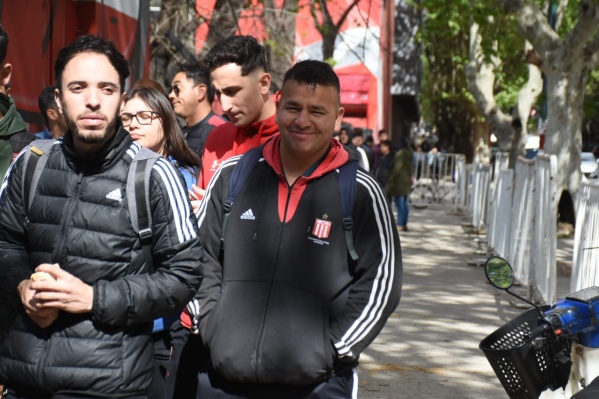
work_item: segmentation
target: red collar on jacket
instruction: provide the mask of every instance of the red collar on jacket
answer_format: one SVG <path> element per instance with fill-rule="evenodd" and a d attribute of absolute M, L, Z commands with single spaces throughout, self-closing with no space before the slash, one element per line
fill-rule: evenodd
<path fill-rule="evenodd" d="M 324 160 L 318 166 L 314 172 L 309 176 L 303 176 L 297 179 L 294 183 L 290 194 L 288 193 L 288 184 L 284 176 L 281 161 L 279 148 L 281 139 L 280 136 L 275 136 L 264 145 L 263 154 L 265 160 L 273 169 L 279 177 L 278 204 L 278 209 L 280 220 L 286 222 L 292 218 L 296 210 L 302 195 L 305 190 L 308 183 L 312 180 L 318 178 L 339 168 L 348 161 L 349 155 L 345 148 L 335 139 L 331 139 L 330 144 L 330 149 Z M 289 204 L 287 208 L 287 198 L 289 194 Z M 285 217 L 285 209 L 287 209 L 287 214 Z"/>
<path fill-rule="evenodd" d="M 339 168 L 347 162 L 349 158 L 349 154 L 343 146 L 336 139 L 331 139 L 330 144 L 330 149 L 326 157 L 310 176 L 299 178 L 302 179 L 311 180 L 322 176 L 322 175 Z M 283 175 L 283 172 L 279 149 L 281 138 L 277 136 L 266 142 L 264 146 L 263 155 L 266 161 L 275 171 L 279 175 Z"/>
<path fill-rule="evenodd" d="M 233 145 L 233 155 L 243 154 L 250 149 L 258 146 L 265 142 L 269 138 L 279 132 L 279 128 L 275 121 L 275 115 L 273 115 L 266 119 L 252 123 L 246 127 L 238 128 L 235 135 L 235 139 Z"/>

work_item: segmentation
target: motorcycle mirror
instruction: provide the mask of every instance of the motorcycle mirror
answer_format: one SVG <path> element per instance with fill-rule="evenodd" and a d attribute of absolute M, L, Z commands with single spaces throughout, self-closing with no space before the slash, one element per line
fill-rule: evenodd
<path fill-rule="evenodd" d="M 515 280 L 514 271 L 510 264 L 504 259 L 497 256 L 492 256 L 485 262 L 485 266 L 484 268 L 487 279 L 494 287 L 505 291 L 509 294 L 519 299 L 535 308 L 539 314 L 540 319 L 544 319 L 544 315 L 540 307 L 531 301 L 508 290 L 513 286 Z"/>
<path fill-rule="evenodd" d="M 510 264 L 505 259 L 495 256 L 490 258 L 486 261 L 484 269 L 487 279 L 495 287 L 502 290 L 508 290 L 514 283 L 514 273 Z"/>

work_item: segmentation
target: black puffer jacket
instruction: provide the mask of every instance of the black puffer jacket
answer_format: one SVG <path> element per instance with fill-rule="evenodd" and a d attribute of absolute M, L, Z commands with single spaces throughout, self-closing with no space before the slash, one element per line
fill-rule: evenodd
<path fill-rule="evenodd" d="M 152 320 L 160 316 L 178 313 L 195 293 L 202 279 L 201 248 L 198 240 L 196 223 L 182 184 L 170 162 L 160 159 L 153 168 L 150 191 L 152 215 L 154 275 L 147 273 L 139 241 L 131 226 L 125 191 L 127 174 L 132 158 L 140 146 L 134 144 L 125 130 L 120 129 L 113 141 L 97 156 L 83 159 L 74 152 L 70 134 L 55 143 L 43 170 L 26 224 L 24 217 L 22 195 L 23 164 L 21 154 L 8 172 L 8 186 L 0 195 L 0 290 L 17 295 L 17 283 L 29 277 L 33 269 L 41 263 L 59 263 L 60 267 L 94 287 L 94 302 L 91 314 L 70 314 L 63 311 L 49 328 L 42 329 L 32 322 L 20 306 L 13 326 L 0 347 L 0 381 L 10 388 L 37 393 L 68 392 L 95 396 L 118 397 L 144 393 L 151 380 L 153 356 L 151 341 Z"/>

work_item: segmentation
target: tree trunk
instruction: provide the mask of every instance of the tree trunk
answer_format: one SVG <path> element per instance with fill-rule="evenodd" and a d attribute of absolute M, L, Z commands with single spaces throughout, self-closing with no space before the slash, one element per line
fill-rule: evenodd
<path fill-rule="evenodd" d="M 275 91 L 281 88 L 284 75 L 293 63 L 295 44 L 296 19 L 297 13 L 290 10 L 296 10 L 298 5 L 298 0 L 291 0 L 285 1 L 282 8 L 277 8 L 274 0 L 264 0 L 264 24 L 267 28 L 269 40 L 265 44 L 268 54 L 268 59 L 270 71 L 272 78 L 272 87 L 271 91 Z"/>
<path fill-rule="evenodd" d="M 333 58 L 335 48 L 335 44 L 338 33 L 333 27 L 328 27 L 329 32 L 321 32 L 323 41 L 322 47 L 323 55 L 323 60 L 325 61 Z"/>
<path fill-rule="evenodd" d="M 524 153 L 526 141 L 526 137 L 528 133 L 527 128 L 528 121 L 530 114 L 532 108 L 536 102 L 543 89 L 543 81 L 541 71 L 537 65 L 527 63 L 528 73 L 528 80 L 524 88 L 521 89 L 518 96 L 518 103 L 516 109 L 517 113 L 522 129 L 516 129 L 512 146 L 517 150 L 510 153 L 510 167 L 515 167 L 518 155 Z M 529 42 L 525 42 L 525 52 L 532 51 L 532 46 Z"/>
<path fill-rule="evenodd" d="M 573 197 L 575 195 L 581 178 L 580 165 L 582 113 L 587 72 L 591 64 L 592 56 L 597 50 L 598 44 L 596 36 L 599 24 L 599 4 L 594 0 L 579 0 L 578 5 L 578 18 L 575 27 L 562 39 L 549 24 L 547 19 L 534 3 L 526 0 L 498 0 L 504 11 L 514 15 L 525 38 L 531 42 L 542 60 L 541 69 L 546 77 L 548 108 L 545 145 L 546 152 L 557 155 L 558 165 L 556 181 L 558 194 L 567 189 Z"/>
<path fill-rule="evenodd" d="M 495 69 L 500 63 L 498 59 L 491 62 L 484 62 L 480 45 L 481 41 L 478 24 L 472 23 L 470 30 L 470 43 L 469 48 L 470 60 L 466 67 L 466 73 L 469 91 L 474 95 L 479 110 L 485 117 L 492 131 L 497 137 L 499 147 L 501 151 L 510 152 L 510 168 L 514 168 L 518 156 L 524 154 L 527 131 L 527 122 L 530 111 L 542 89 L 542 80 L 540 70 L 535 66 L 529 64 L 529 78 L 525 87 L 519 92 L 518 101 L 511 115 L 505 114 L 497 105 L 494 94 L 495 76 Z M 530 48 L 530 44 L 526 44 L 525 48 Z"/>
<path fill-rule="evenodd" d="M 343 11 L 338 21 L 334 21 L 328 8 L 327 1 L 321 0 L 310 0 L 310 11 L 312 15 L 315 26 L 321 35 L 323 40 L 322 48 L 323 54 L 323 60 L 326 61 L 333 58 L 336 40 L 340 30 L 352 9 L 357 5 L 360 0 L 353 0 Z"/>
<path fill-rule="evenodd" d="M 213 10 L 212 17 L 209 21 L 210 28 L 205 43 L 203 44 L 201 53 L 206 54 L 215 44 L 228 37 L 235 35 L 239 27 L 239 15 L 243 7 L 244 0 L 217 0 Z"/>
<path fill-rule="evenodd" d="M 560 191 L 567 190 L 572 194 L 577 192 L 581 176 L 580 166 L 581 162 L 582 135 L 581 131 L 583 115 L 583 102 L 587 71 L 580 62 L 567 72 L 564 65 L 572 61 L 563 59 L 561 68 L 557 68 L 551 73 L 546 73 L 548 106 L 546 139 L 544 148 L 546 152 L 557 155 L 558 161 L 558 169 L 557 183 Z"/>

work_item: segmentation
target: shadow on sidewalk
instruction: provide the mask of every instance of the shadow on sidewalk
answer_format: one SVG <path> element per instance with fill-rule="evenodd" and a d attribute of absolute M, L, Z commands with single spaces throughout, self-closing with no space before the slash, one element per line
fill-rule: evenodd
<path fill-rule="evenodd" d="M 404 273 L 402 300 L 377 340 L 362 355 L 360 369 L 360 398 L 426 398 L 495 399 L 507 396 L 478 345 L 483 338 L 524 311 L 509 304 L 511 296 L 488 285 L 482 267 L 469 266 L 468 262 L 475 257 L 476 242 L 461 229 L 462 218 L 439 209 L 410 210 L 409 232 L 400 232 Z"/>

